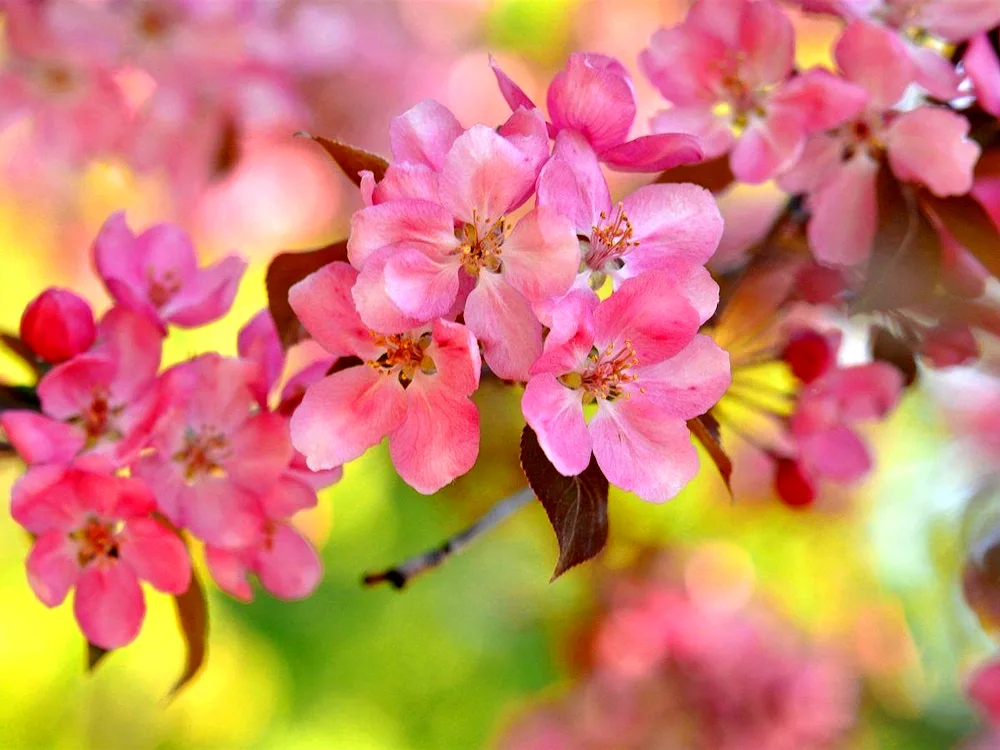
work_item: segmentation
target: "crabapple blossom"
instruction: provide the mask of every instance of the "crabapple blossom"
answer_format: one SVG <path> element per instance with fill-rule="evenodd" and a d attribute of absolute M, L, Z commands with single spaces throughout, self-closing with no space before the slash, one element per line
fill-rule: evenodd
<path fill-rule="evenodd" d="M 96 267 L 110 294 L 117 303 L 143 315 L 165 327 L 168 322 L 181 327 L 194 327 L 206 324 L 224 315 L 231 306 L 246 265 L 244 260 L 233 254 L 206 268 L 199 268 L 193 246 L 188 235 L 173 224 L 160 224 L 149 228 L 136 237 L 129 227 L 122 211 L 111 216 L 103 225 L 94 243 L 94 255 Z"/>
<path fill-rule="evenodd" d="M 15 484 L 12 495 L 11 516 L 36 537 L 26 562 L 29 583 L 38 598 L 48 607 L 58 606 L 74 587 L 74 615 L 88 641 L 108 650 L 126 645 L 138 635 L 145 613 L 145 604 L 139 580 L 144 580 L 163 593 L 180 594 L 187 589 L 192 572 L 184 542 L 153 515 L 157 507 L 151 490 L 139 480 L 106 474 L 101 466 L 88 461 L 70 465 L 34 467 Z"/>
<path fill-rule="evenodd" d="M 54 287 L 46 290 L 28 304 L 23 313 L 20 324 L 20 335 L 23 342 L 42 360 L 51 364 L 61 363 L 86 350 L 92 345 L 96 336 L 96 328 L 91 308 L 87 302 L 69 290 Z"/>
<path fill-rule="evenodd" d="M 802 154 L 808 135 L 833 128 L 857 116 L 864 107 L 865 91 L 819 68 L 794 76 L 794 32 L 790 20 L 778 5 L 767 0 L 698 0 L 681 25 L 657 31 L 650 44 L 640 55 L 640 64 L 648 78 L 673 107 L 658 114 L 652 123 L 655 132 L 687 132 L 699 138 L 706 159 L 730 153 L 730 166 L 738 179 L 751 183 L 764 182 L 792 166 Z M 716 114 L 720 106 L 726 113 Z"/>
<path fill-rule="evenodd" d="M 637 106 L 632 81 L 624 66 L 612 57 L 593 53 L 572 53 L 565 69 L 556 74 L 548 88 L 547 103 L 550 120 L 548 131 L 553 137 L 567 131 L 579 134 L 608 166 L 617 170 L 633 172 L 654 172 L 697 161 L 703 157 L 697 140 L 683 133 L 661 133 L 642 136 L 630 141 L 626 140 L 635 118 Z M 536 109 L 536 104 L 490 59 L 501 93 L 514 112 L 519 108 Z"/>
<path fill-rule="evenodd" d="M 337 370 L 308 388 L 291 420 L 292 440 L 313 471 L 334 468 L 358 457 L 388 434 L 390 457 L 399 474 L 409 484 L 424 494 L 433 493 L 470 469 L 477 458 L 479 443 L 479 416 L 469 397 L 479 384 L 480 362 L 476 338 L 466 326 L 443 319 L 400 333 L 380 333 L 367 328 L 357 313 L 350 292 L 359 274 L 348 263 L 331 263 L 292 287 L 288 298 L 300 321 L 317 342 L 336 357 L 357 357 L 363 362 Z"/>
<path fill-rule="evenodd" d="M 992 47 L 986 33 L 980 33 L 970 39 L 965 54 L 962 59 L 962 67 L 972 83 L 973 91 L 980 106 L 987 112 L 995 116 L 1000 116 L 1000 60 L 997 53 Z"/>
<path fill-rule="evenodd" d="M 556 309 L 543 354 L 534 365 L 522 399 L 522 410 L 547 457 L 559 472 L 568 476 L 583 473 L 593 456 L 610 482 L 651 502 L 661 502 L 672 498 L 698 471 L 698 459 L 685 421 L 704 413 L 722 396 L 730 382 L 728 355 L 706 336 L 697 334 L 698 328 L 715 309 L 715 303 L 706 306 L 669 271 L 649 271 L 624 282 L 614 294 L 598 304 L 591 293 L 570 294 Z M 586 409 L 596 404 L 596 414 L 587 422 Z M 706 278 L 701 287 L 714 286 L 704 269 L 699 269 Z"/>

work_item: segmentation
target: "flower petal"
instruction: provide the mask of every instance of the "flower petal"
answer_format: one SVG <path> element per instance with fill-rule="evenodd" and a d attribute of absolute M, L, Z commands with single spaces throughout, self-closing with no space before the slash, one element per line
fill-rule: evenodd
<path fill-rule="evenodd" d="M 76 583 L 80 570 L 74 547 L 64 532 L 52 531 L 41 535 L 35 541 L 26 560 L 28 582 L 36 596 L 48 607 L 55 607 L 63 602 L 72 586 Z"/>
<path fill-rule="evenodd" d="M 600 153 L 601 160 L 613 169 L 625 172 L 657 172 L 700 161 L 704 156 L 699 139 L 687 134 L 674 132 L 660 132 L 655 134 L 642 136 L 606 149 Z"/>
<path fill-rule="evenodd" d="M 707 106 L 691 105 L 693 106 L 678 106 L 658 112 L 651 121 L 651 128 L 654 133 L 685 133 L 696 137 L 704 159 L 713 159 L 729 151 L 735 139 L 728 123 L 719 117 Z"/>
<path fill-rule="evenodd" d="M 549 114 L 553 124 L 558 130 L 567 129 L 581 133 L 598 153 L 624 142 L 635 116 L 636 102 L 631 83 L 622 65 L 608 56 L 585 53 L 572 53 L 565 68 L 553 77 L 547 96 Z"/>
<path fill-rule="evenodd" d="M 230 477 L 245 488 L 257 491 L 264 491 L 277 480 L 292 460 L 293 450 L 290 439 L 288 423 L 284 417 L 274 413 L 262 412 L 248 418 L 236 433 L 231 436 L 230 445 L 232 457 L 225 461 L 224 466 Z"/>
<path fill-rule="evenodd" d="M 610 192 L 596 154 L 580 135 L 572 131 L 563 131 L 557 136 L 552 158 L 546 163 L 540 174 L 537 187 L 537 206 L 551 209 L 569 218 L 579 234 L 589 235 L 593 226 L 599 224 L 601 212 L 609 213 L 611 206 Z"/>
<path fill-rule="evenodd" d="M 967 50 L 963 58 L 963 67 L 972 81 L 977 100 L 984 110 L 996 116 L 1000 116 L 1000 61 L 997 54 L 992 48 L 986 34 L 980 33 L 970 40 Z"/>
<path fill-rule="evenodd" d="M 454 302 L 459 290 L 460 255 L 454 254 L 447 256 L 434 256 L 417 247 L 398 246 L 387 258 L 384 268 L 384 283 L 387 296 L 404 314 L 422 322 L 429 321 L 447 314 Z"/>
<path fill-rule="evenodd" d="M 240 357 L 257 363 L 260 371 L 259 380 L 254 382 L 253 389 L 259 405 L 266 407 L 269 393 L 278 381 L 285 364 L 285 356 L 274 321 L 268 309 L 262 309 L 239 331 L 237 338 L 237 351 Z"/>
<path fill-rule="evenodd" d="M 74 598 L 74 613 L 84 635 L 88 641 L 104 649 L 114 649 L 128 644 L 136 638 L 140 630 L 146 609 L 142 592 L 137 578 L 128 566 L 119 563 L 107 565 L 92 564 L 80 574 Z"/>
<path fill-rule="evenodd" d="M 527 381 L 530 368 L 542 351 L 542 327 L 532 310 L 530 303 L 499 274 L 482 272 L 476 287 L 470 294 L 466 302 L 465 322 L 483 347 L 483 357 L 490 368 L 500 379 Z"/>
<path fill-rule="evenodd" d="M 183 525 L 205 543 L 221 547 L 236 548 L 251 544 L 259 537 L 264 521 L 255 494 L 222 477 L 208 477 L 184 488 L 181 495 Z"/>
<path fill-rule="evenodd" d="M 283 600 L 294 600 L 308 597 L 316 588 L 322 576 L 322 564 L 313 546 L 287 524 L 278 524 L 270 539 L 270 543 L 259 547 L 255 555 L 255 569 L 262 586 L 273 595 Z"/>
<path fill-rule="evenodd" d="M 51 419 L 43 415 L 31 411 L 11 410 L 0 414 L 0 425 L 5 433 L 9 442 L 27 464 L 67 463 L 85 447 L 85 437 L 82 431 L 72 425 Z"/>
<path fill-rule="evenodd" d="M 891 123 L 885 134 L 890 164 L 899 179 L 923 183 L 938 196 L 958 195 L 966 193 L 972 188 L 973 168 L 980 154 L 980 148 L 976 142 L 967 137 L 970 125 L 968 120 L 961 115 L 943 107 L 923 106 L 902 114 Z"/>
<path fill-rule="evenodd" d="M 347 263 L 336 262 L 325 266 L 291 287 L 289 291 L 289 302 L 298 319 L 314 339 L 330 353 L 336 356 L 367 356 L 374 351 L 370 331 L 362 322 L 355 307 L 352 290 L 358 278 L 358 272 Z"/>
<path fill-rule="evenodd" d="M 721 399 L 732 381 L 728 353 L 716 345 L 710 337 L 699 334 L 688 346 L 676 355 L 657 364 L 645 367 L 636 367 L 633 372 L 637 377 L 636 385 L 642 388 L 646 398 L 653 402 L 670 417 L 687 420 L 703 414 Z"/>
<path fill-rule="evenodd" d="M 799 120 L 780 110 L 763 119 L 753 118 L 731 151 L 730 163 L 733 173 L 739 180 L 752 184 L 759 184 L 766 181 L 795 164 L 804 149 L 806 141 L 805 131 Z"/>
<path fill-rule="evenodd" d="M 162 307 L 160 314 L 163 319 L 183 328 L 192 328 L 201 326 L 214 321 L 226 315 L 231 308 L 242 277 L 247 268 L 247 261 L 237 256 L 229 256 L 216 263 L 198 271 L 191 281 L 187 284 Z"/>
<path fill-rule="evenodd" d="M 435 254 L 442 254 L 459 246 L 454 231 L 454 218 L 444 206 L 425 200 L 409 199 L 382 203 L 356 211 L 351 218 L 351 231 L 347 245 L 348 256 L 351 264 L 358 269 L 362 269 L 372 254 L 387 246 L 402 243 L 425 246 Z M 507 144 L 508 148 L 515 151 L 514 147 Z"/>
<path fill-rule="evenodd" d="M 824 430 L 811 434 L 799 442 L 800 454 L 801 458 L 815 473 L 841 483 L 850 483 L 860 479 L 872 469 L 872 461 L 867 448 L 858 436 L 847 426 L 838 426 L 828 430 Z"/>
<path fill-rule="evenodd" d="M 441 170 L 445 156 L 455 140 L 462 134 L 463 128 L 453 113 L 445 106 L 432 99 L 425 99 L 391 121 L 389 130 L 390 144 L 395 162 L 408 162 L 425 165 L 435 170 Z"/>
<path fill-rule="evenodd" d="M 243 602 L 250 602 L 253 598 L 253 590 L 247 579 L 249 571 L 248 558 L 253 552 L 241 549 L 231 550 L 205 545 L 205 561 L 211 576 L 221 590 Z"/>
<path fill-rule="evenodd" d="M 505 279 L 530 302 L 543 300 L 564 294 L 573 282 L 580 264 L 580 245 L 573 227 L 567 219 L 555 211 L 544 206 L 540 206 L 520 219 L 511 234 L 503 244 L 503 274 Z"/>
<path fill-rule="evenodd" d="M 481 362 L 477 340 L 470 329 L 463 325 L 450 321 L 441 319 L 434 322 L 432 330 L 432 342 L 425 352 L 433 361 L 437 372 L 435 376 L 447 387 L 462 395 L 469 395 L 478 388 L 481 371 Z"/>
<path fill-rule="evenodd" d="M 859 151 L 850 161 L 843 163 L 825 186 L 811 196 L 810 205 L 813 214 L 807 230 L 810 246 L 816 259 L 825 265 L 850 266 L 865 262 L 870 256 L 875 235 L 877 218 L 876 179 L 878 164 L 863 151 Z"/>
<path fill-rule="evenodd" d="M 489 63 L 491 68 L 496 78 L 499 88 L 504 99 L 510 107 L 512 111 L 516 111 L 518 108 L 535 109 L 536 105 L 513 80 L 508 77 L 496 62 L 494 58 L 490 54 Z"/>
<path fill-rule="evenodd" d="M 633 228 L 632 239 L 639 243 L 625 258 L 625 263 L 640 262 L 644 270 L 655 270 L 657 259 L 674 258 L 702 266 L 716 251 L 723 232 L 723 221 L 714 197 L 708 190 L 693 184 L 644 185 L 623 199 L 622 207 Z"/>
<path fill-rule="evenodd" d="M 784 80 L 793 72 L 795 51 L 795 33 L 791 21 L 783 8 L 772 2 L 753 2 L 743 4 L 739 28 L 739 52 L 742 56 L 739 70 L 743 80 L 752 85 L 773 84 Z"/>
<path fill-rule="evenodd" d="M 147 581 L 160 592 L 171 594 L 181 594 L 187 590 L 191 577 L 191 564 L 187 549 L 179 537 L 154 518 L 135 518 L 126 522 L 119 548 L 121 561 L 130 566 L 139 578 Z"/>
<path fill-rule="evenodd" d="M 531 378 L 526 385 L 521 404 L 522 412 L 528 425 L 535 431 L 540 446 L 553 466 L 563 475 L 572 476 L 582 473 L 589 465 L 592 452 L 592 444 L 585 420 L 582 404 L 582 391 L 568 388 L 551 375 L 543 374 Z"/>
<path fill-rule="evenodd" d="M 864 87 L 871 97 L 871 105 L 877 109 L 889 109 L 902 97 L 908 85 L 915 79 L 917 71 L 903 43 L 892 30 L 861 20 L 856 20 L 850 23 L 837 42 L 833 52 L 836 62 L 849 80 Z"/>

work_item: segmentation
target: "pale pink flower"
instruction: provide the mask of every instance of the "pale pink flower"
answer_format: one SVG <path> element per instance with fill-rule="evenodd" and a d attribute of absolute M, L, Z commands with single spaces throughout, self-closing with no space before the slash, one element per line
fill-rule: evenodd
<path fill-rule="evenodd" d="M 972 83 L 974 93 L 978 102 L 983 109 L 991 114 L 1000 117 L 1000 60 L 985 33 L 980 33 L 969 40 L 968 47 L 962 59 L 962 67 Z"/>
<path fill-rule="evenodd" d="M 87 302 L 69 290 L 54 287 L 46 290 L 28 304 L 22 314 L 20 325 L 20 338 L 42 360 L 51 364 L 58 364 L 88 349 L 94 342 L 96 331 L 92 310 Z"/>
<path fill-rule="evenodd" d="M 224 357 L 212 352 L 175 366 L 161 376 L 165 413 L 156 426 L 150 442 L 153 452 L 137 459 L 132 474 L 145 480 L 155 490 L 160 510 L 178 527 L 186 528 L 207 543 L 222 547 L 241 547 L 256 541 L 264 522 L 258 503 L 258 496 L 271 490 L 289 465 L 293 455 L 286 419 L 277 414 L 255 411 L 254 385 L 259 383 L 258 363 Z"/>
<path fill-rule="evenodd" d="M 316 341 L 336 357 L 358 357 L 363 363 L 338 370 L 309 387 L 291 419 L 292 441 L 313 470 L 332 469 L 358 457 L 388 434 L 390 455 L 400 477 L 423 494 L 433 493 L 470 469 L 477 458 L 479 442 L 479 414 L 469 397 L 479 384 L 480 364 L 476 339 L 467 327 L 442 319 L 405 333 L 381 334 L 368 329 L 356 312 L 350 291 L 357 278 L 357 271 L 345 263 L 332 263 L 293 286 L 288 297 L 297 316 Z"/>
<path fill-rule="evenodd" d="M 247 262 L 233 254 L 206 268 L 199 268 L 194 248 L 188 235 L 176 225 L 159 223 L 136 236 L 127 225 L 123 211 L 108 217 L 95 240 L 93 249 L 96 267 L 110 294 L 117 303 L 149 318 L 165 329 L 167 322 L 182 327 L 197 327 L 222 317 L 230 309 Z"/>
<path fill-rule="evenodd" d="M 544 353 L 534 365 L 522 401 L 522 411 L 550 462 L 564 475 L 578 475 L 590 464 L 592 454 L 610 482 L 655 503 L 670 499 L 698 472 L 698 458 L 685 421 L 706 412 L 724 393 L 730 382 L 728 355 L 706 336 L 696 334 L 716 305 L 704 306 L 670 271 L 650 271 L 626 281 L 608 299 L 597 304 L 593 294 L 579 293 L 568 295 L 555 310 Z M 585 407 L 593 405 L 597 409 L 588 422 Z M 712 285 L 707 277 L 694 288 Z"/>
<path fill-rule="evenodd" d="M 740 181 L 755 183 L 766 181 L 793 165 L 802 153 L 808 134 L 830 129 L 854 117 L 863 109 L 865 97 L 861 89 L 819 68 L 794 76 L 794 29 L 781 7 L 767 0 L 698 0 L 682 24 L 655 32 L 650 44 L 640 55 L 640 63 L 646 75 L 673 107 L 658 114 L 652 123 L 655 132 L 685 132 L 699 137 L 706 159 L 729 153 L 732 171 Z"/>
<path fill-rule="evenodd" d="M 554 137 L 565 130 L 580 134 L 608 167 L 623 171 L 646 172 L 661 171 L 702 159 L 702 151 L 697 140 L 682 133 L 664 133 L 642 136 L 630 141 L 626 140 L 635 118 L 637 107 L 632 81 L 625 67 L 618 61 L 608 56 L 591 53 L 572 53 L 565 68 L 557 73 L 548 87 L 547 104 L 550 119 L 549 132 Z M 535 109 L 537 105 L 490 59 L 502 94 L 513 111 L 519 108 Z"/>
<path fill-rule="evenodd" d="M 49 608 L 60 604 L 74 587 L 74 612 L 78 623 L 88 641 L 107 650 L 124 646 L 137 637 L 146 611 L 140 578 L 166 594 L 182 594 L 188 587 L 192 569 L 183 540 L 152 516 L 157 506 L 149 488 L 138 480 L 103 474 L 85 464 L 71 466 L 48 466 L 31 469 L 13 486 L 11 512 L 15 520 L 37 537 L 27 558 L 28 579 L 34 593 Z"/>
<path fill-rule="evenodd" d="M 540 164 L 516 144 L 484 125 L 476 125 L 453 140 L 437 125 L 443 136 L 416 144 L 420 130 L 414 123 L 410 137 L 401 136 L 401 120 L 397 117 L 394 152 L 406 153 L 402 144 L 411 149 L 410 159 L 424 158 L 423 176 L 436 179 L 437 199 L 403 198 L 375 204 L 354 213 L 348 247 L 350 262 L 361 271 L 353 295 L 362 319 L 370 328 L 385 333 L 401 333 L 464 310 L 465 322 L 483 346 L 485 361 L 501 379 L 527 379 L 529 367 L 541 350 L 541 326 L 533 314 L 532 304 L 567 292 L 579 267 L 579 242 L 568 219 L 541 205 L 515 223 L 508 215 L 531 194 Z"/>
<path fill-rule="evenodd" d="M 161 355 L 161 332 L 150 320 L 117 306 L 105 314 L 98 327 L 97 342 L 93 348 L 53 368 L 41 380 L 37 389 L 42 412 L 8 411 L 0 415 L 0 421 L 11 443 L 28 464 L 65 463 L 80 453 L 101 454 L 117 467 L 127 464 L 143 446 L 148 437 L 159 408 L 157 377 Z"/>
<path fill-rule="evenodd" d="M 596 156 L 577 133 L 564 131 L 557 136 L 552 158 L 545 164 L 538 181 L 538 204 L 570 219 L 578 236 L 585 237 L 582 259 L 582 280 L 598 290 L 609 276 L 617 287 L 625 280 L 648 270 L 702 266 L 716 250 L 723 231 L 722 217 L 710 192 L 693 184 L 666 184 L 641 187 L 616 204 L 612 203 L 610 192 Z M 716 304 L 711 299 L 714 289 L 708 289 L 707 304 Z"/>

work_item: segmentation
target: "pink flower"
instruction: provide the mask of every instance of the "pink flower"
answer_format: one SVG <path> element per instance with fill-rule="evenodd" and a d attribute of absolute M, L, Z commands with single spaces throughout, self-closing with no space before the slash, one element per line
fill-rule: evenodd
<path fill-rule="evenodd" d="M 133 466 L 133 475 L 142 478 L 155 490 L 160 510 L 178 527 L 187 528 L 206 543 L 222 547 L 240 547 L 255 542 L 264 524 L 258 505 L 258 496 L 271 490 L 289 465 L 293 455 L 286 420 L 279 415 L 255 411 L 254 385 L 259 382 L 257 362 L 226 358 L 212 352 L 175 366 L 162 375 L 162 387 L 166 410 L 152 434 L 151 445 L 153 452 L 140 458 Z"/>
<path fill-rule="evenodd" d="M 353 356 L 362 359 L 362 364 L 341 369 L 308 388 L 291 421 L 292 441 L 314 471 L 336 467 L 358 457 L 388 434 L 390 455 L 400 477 L 423 494 L 433 493 L 470 469 L 477 458 L 479 441 L 479 415 L 469 396 L 479 386 L 480 364 L 476 339 L 466 327 L 443 319 L 404 333 L 382 334 L 370 330 L 357 315 L 350 293 L 358 273 L 346 263 L 332 263 L 293 286 L 288 297 L 297 316 L 316 341 L 336 357 Z"/>
<path fill-rule="evenodd" d="M 977 100 L 984 110 L 996 116 L 1000 116 L 1000 60 L 990 43 L 989 39 L 985 33 L 980 33 L 969 40 L 968 47 L 962 59 L 962 66 L 972 83 Z"/>
<path fill-rule="evenodd" d="M 89 348 L 93 343 L 96 336 L 96 329 L 90 305 L 71 291 L 54 287 L 46 290 L 28 304 L 23 313 L 20 324 L 20 337 L 42 361 L 55 364 L 65 361 Z"/>
<path fill-rule="evenodd" d="M 640 57 L 641 67 L 663 96 L 675 106 L 654 118 L 653 129 L 658 132 L 685 132 L 699 137 L 706 159 L 730 152 L 731 169 L 739 180 L 752 183 L 764 182 L 792 166 L 802 153 L 808 134 L 830 129 L 856 116 L 864 106 L 864 91 L 818 68 L 794 77 L 794 30 L 782 9 L 768 0 L 699 0 L 681 25 L 658 31 Z M 724 117 L 715 114 L 721 105 L 726 109 Z M 742 132 L 738 139 L 731 130 L 732 126 Z"/>
<path fill-rule="evenodd" d="M 569 220 L 542 205 L 515 222 L 508 216 L 532 192 L 539 164 L 512 142 L 485 125 L 476 125 L 452 141 L 443 157 L 439 152 L 448 138 L 433 139 L 418 150 L 433 165 L 441 165 L 438 173 L 425 166 L 423 176 L 434 176 L 439 193 L 434 199 L 400 197 L 355 212 L 347 251 L 352 264 L 361 271 L 353 295 L 362 320 L 374 330 L 395 335 L 464 310 L 465 322 L 484 347 L 485 362 L 503 379 L 527 379 L 529 367 L 541 351 L 541 327 L 532 310 L 532 304 L 567 292 L 579 266 L 579 244 Z M 414 148 L 412 158 L 418 158 L 415 137 L 403 141 L 397 128 L 396 138 Z"/>
<path fill-rule="evenodd" d="M 526 421 L 538 435 L 539 444 L 558 471 L 566 476 L 579 474 L 589 465 L 592 453 L 610 482 L 655 503 L 671 499 L 698 471 L 698 459 L 685 421 L 706 412 L 724 393 L 730 382 L 728 355 L 696 330 L 715 309 L 699 310 L 700 303 L 669 271 L 650 271 L 624 282 L 608 299 L 598 304 L 591 294 L 571 294 L 556 308 L 542 357 L 535 363 L 521 403 Z M 585 407 L 597 406 L 588 424 Z M 712 284 L 707 277 L 700 285 Z"/>
<path fill-rule="evenodd" d="M 262 309 L 238 332 L 237 343 L 237 350 L 240 358 L 258 363 L 257 379 L 252 386 L 255 398 L 262 408 L 267 408 L 270 393 L 280 378 L 285 365 L 285 354 L 272 317 L 268 309 Z"/>
<path fill-rule="evenodd" d="M 994 727 L 1000 726 L 1000 662 L 994 661 L 980 666 L 971 676 L 966 689 L 969 698 L 986 720 Z"/>
<path fill-rule="evenodd" d="M 144 445 L 157 414 L 159 399 L 156 381 L 161 355 L 161 332 L 151 321 L 118 306 L 105 314 L 98 327 L 98 340 L 93 348 L 53 368 L 42 379 L 37 388 L 42 412 L 8 411 L 0 415 L 0 421 L 11 443 L 28 464 L 66 463 L 82 452 L 102 455 L 117 467 L 126 465 Z"/>
<path fill-rule="evenodd" d="M 624 66 L 614 58 L 592 53 L 575 53 L 570 55 L 566 68 L 555 75 L 548 89 L 547 102 L 550 119 L 549 132 L 554 138 L 559 132 L 570 131 L 579 134 L 609 167 L 623 171 L 644 172 L 661 171 L 700 160 L 703 154 L 696 139 L 680 133 L 663 133 L 626 140 L 635 118 L 637 106 L 631 79 Z M 521 107 L 534 110 L 536 106 L 516 84 L 491 60 L 491 64 L 502 94 L 513 111 Z"/>
<path fill-rule="evenodd" d="M 608 186 L 595 155 L 578 134 L 564 131 L 557 136 L 553 155 L 543 169 L 538 182 L 538 205 L 570 218 L 578 236 L 585 237 L 583 255 L 584 281 L 598 290 L 609 276 L 616 287 L 629 278 L 648 270 L 703 265 L 715 252 L 722 234 L 723 221 L 713 197 L 706 189 L 690 184 L 649 185 L 638 189 L 616 205 L 612 204 Z"/>
<path fill-rule="evenodd" d="M 847 79 L 864 86 L 869 95 L 866 111 L 856 120 L 841 127 L 835 132 L 812 136 L 798 164 L 779 178 L 782 186 L 791 193 L 808 193 L 808 206 L 812 214 L 808 229 L 809 243 L 817 260 L 827 265 L 846 266 L 864 263 L 870 256 L 877 223 L 876 178 L 883 153 L 887 154 L 889 166 L 900 180 L 922 184 L 937 196 L 964 195 L 972 186 L 972 171 L 981 150 L 968 136 L 970 124 L 966 118 L 944 107 L 924 105 L 903 113 L 894 110 L 910 81 L 903 52 L 883 45 L 877 28 L 857 21 L 842 34 L 835 48 L 835 56 Z"/>
<path fill-rule="evenodd" d="M 117 303 L 149 318 L 163 327 L 168 323 L 188 328 L 203 325 L 224 316 L 231 306 L 246 264 L 240 257 L 230 256 L 207 268 L 199 269 L 194 249 L 188 236 L 179 227 L 169 224 L 157 224 L 136 237 L 128 226 L 123 212 L 110 216 L 101 229 L 93 248 L 97 269 L 111 295 Z"/>
<path fill-rule="evenodd" d="M 28 579 L 34 593 L 49 608 L 60 604 L 75 586 L 74 614 L 87 640 L 107 650 L 124 646 L 138 635 L 145 613 L 145 604 L 139 581 L 144 580 L 163 593 L 180 594 L 188 588 L 191 572 L 187 551 L 181 539 L 152 516 L 157 506 L 150 490 L 139 480 L 102 474 L 93 467 L 81 464 L 76 466 L 49 466 L 32 469 L 17 482 L 13 490 L 11 512 L 16 521 L 37 537 L 27 559 Z"/>

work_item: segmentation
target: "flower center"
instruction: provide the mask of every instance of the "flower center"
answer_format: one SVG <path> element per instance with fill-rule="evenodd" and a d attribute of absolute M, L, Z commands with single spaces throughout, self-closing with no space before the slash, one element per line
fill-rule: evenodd
<path fill-rule="evenodd" d="M 418 371 L 431 375 L 437 370 L 434 361 L 426 352 L 432 342 L 431 333 L 425 333 L 415 340 L 410 334 L 399 334 L 385 335 L 372 333 L 376 345 L 385 349 L 384 353 L 376 359 L 368 361 L 368 365 L 385 374 L 397 374 L 400 383 L 404 388 L 408 386 Z"/>
<path fill-rule="evenodd" d="M 611 218 L 605 210 L 600 213 L 600 225 L 592 227 L 590 247 L 586 254 L 585 264 L 596 273 L 591 276 L 590 285 L 595 289 L 599 289 L 604 283 L 606 273 L 619 269 L 624 265 L 620 258 L 639 245 L 638 241 L 632 239 L 633 228 L 623 208 L 623 204 L 619 202 Z"/>
<path fill-rule="evenodd" d="M 99 558 L 118 558 L 118 542 L 117 537 L 120 530 L 121 523 L 110 523 L 91 518 L 84 526 L 70 534 L 70 539 L 77 543 L 77 556 L 78 562 L 82 567 Z"/>
<path fill-rule="evenodd" d="M 626 340 L 623 345 L 616 349 L 614 345 L 609 345 L 603 352 L 594 347 L 588 357 L 588 363 L 584 372 L 572 372 L 562 376 L 560 380 L 566 387 L 583 390 L 583 403 L 592 403 L 598 399 L 612 401 L 624 395 L 627 399 L 630 394 L 624 390 L 625 384 L 637 381 L 636 373 L 628 371 L 638 363 L 638 358 L 630 341 Z"/>
<path fill-rule="evenodd" d="M 204 476 L 224 476 L 225 472 L 222 463 L 228 454 L 229 443 L 227 437 L 212 426 L 206 426 L 199 432 L 188 429 L 185 435 L 185 446 L 173 456 L 173 460 L 183 463 L 186 481 L 190 483 Z"/>
<path fill-rule="evenodd" d="M 499 272 L 501 268 L 501 258 L 502 246 L 511 229 L 504 216 L 494 222 L 488 218 L 482 221 L 474 213 L 472 223 L 465 224 L 455 233 L 461 243 L 459 247 L 463 266 L 470 275 L 477 276 L 482 269 L 493 272 Z"/>
<path fill-rule="evenodd" d="M 79 426 L 85 431 L 86 440 L 85 449 L 91 449 L 103 438 L 120 439 L 122 435 L 113 422 L 113 418 L 122 412 L 123 406 L 112 406 L 109 401 L 109 395 L 105 389 L 95 389 L 89 406 L 79 415 L 68 421 Z"/>
<path fill-rule="evenodd" d="M 153 269 L 148 269 L 147 274 L 149 281 L 149 287 L 148 294 L 151 301 L 155 307 L 160 308 L 168 302 L 180 289 L 182 284 L 179 277 L 174 271 L 169 269 L 164 271 L 158 277 Z"/>
<path fill-rule="evenodd" d="M 75 86 L 75 78 L 71 69 L 63 65 L 55 63 L 43 65 L 38 74 L 39 84 L 44 91 L 54 95 L 65 94 L 73 90 Z"/>

